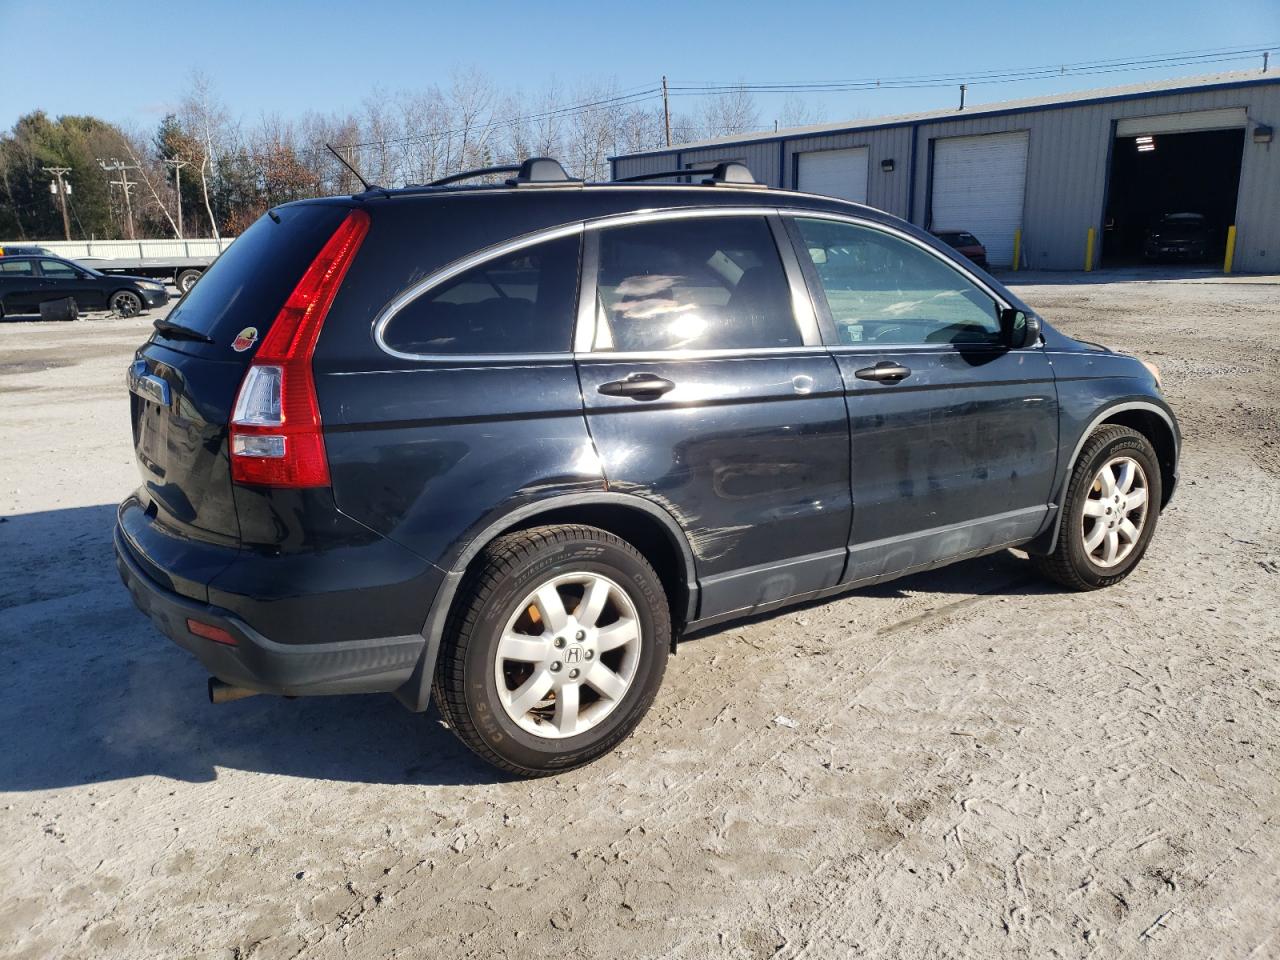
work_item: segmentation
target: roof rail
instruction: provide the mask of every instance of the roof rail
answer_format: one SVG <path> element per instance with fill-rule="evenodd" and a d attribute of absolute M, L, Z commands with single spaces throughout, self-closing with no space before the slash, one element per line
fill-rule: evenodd
<path fill-rule="evenodd" d="M 559 162 L 552 158 L 538 157 L 525 160 L 520 163 L 489 166 L 447 176 L 430 182 L 427 186 L 440 186 L 471 179 L 503 173 L 516 173 L 515 177 L 505 180 L 508 186 L 531 186 L 582 183 L 569 177 Z"/>
<path fill-rule="evenodd" d="M 637 182 L 662 179 L 679 176 L 691 176 L 708 175 L 700 183 L 711 186 L 756 187 L 763 188 L 767 185 L 757 183 L 747 166 L 738 162 L 730 161 L 721 163 L 709 168 L 671 170 L 634 175 L 617 179 L 613 182 L 620 183 Z"/>

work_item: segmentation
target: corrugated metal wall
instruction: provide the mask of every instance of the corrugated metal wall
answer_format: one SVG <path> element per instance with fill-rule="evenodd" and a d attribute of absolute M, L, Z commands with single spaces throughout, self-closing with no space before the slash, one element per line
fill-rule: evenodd
<path fill-rule="evenodd" d="M 977 115 L 919 122 L 916 137 L 914 206 L 910 188 L 912 125 L 758 143 L 732 144 L 681 152 L 680 162 L 738 159 L 746 162 L 759 181 L 789 188 L 794 186 L 794 154 L 801 151 L 865 146 L 869 148 L 868 203 L 921 225 L 927 225 L 930 141 L 945 137 L 1028 130 L 1030 134 L 1023 236 L 1024 261 L 1032 268 L 1083 269 L 1087 231 L 1091 225 L 1101 234 L 1114 124 L 1119 119 L 1232 107 L 1247 107 L 1250 124 L 1245 137 L 1237 215 L 1236 270 L 1280 273 L 1280 143 L 1254 144 L 1251 131 L 1258 123 L 1280 129 L 1280 83 L 1239 87 L 1212 87 L 1174 94 L 1158 94 L 1077 106 L 1031 109 L 1003 115 Z M 615 163 L 618 176 L 661 169 L 671 164 L 671 156 L 620 157 Z M 881 162 L 893 158 L 894 172 L 883 172 Z"/>

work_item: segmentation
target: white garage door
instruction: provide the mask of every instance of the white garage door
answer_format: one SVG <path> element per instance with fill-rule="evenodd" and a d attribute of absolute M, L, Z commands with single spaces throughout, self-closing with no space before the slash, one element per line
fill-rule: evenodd
<path fill-rule="evenodd" d="M 1012 265 L 1014 234 L 1022 225 L 1029 134 L 1026 130 L 1013 133 L 939 139 L 934 142 L 931 228 L 936 231 L 963 230 L 975 235 L 986 246 L 989 262 L 994 266 Z"/>
<path fill-rule="evenodd" d="M 866 203 L 868 175 L 868 147 L 805 152 L 798 155 L 798 181 L 797 186 L 800 191 L 839 198 L 862 203 Z"/>

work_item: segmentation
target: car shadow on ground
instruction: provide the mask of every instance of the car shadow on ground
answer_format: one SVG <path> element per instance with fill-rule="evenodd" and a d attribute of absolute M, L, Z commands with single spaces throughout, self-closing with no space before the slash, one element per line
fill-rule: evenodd
<path fill-rule="evenodd" d="M 438 786 L 502 782 L 510 778 L 468 752 L 442 725 L 434 709 L 424 716 L 410 713 L 388 695 L 285 699 L 265 695 L 218 706 L 208 703 L 205 672 L 195 660 L 163 637 L 133 605 L 115 570 L 111 534 L 115 512 L 113 504 L 0 517 L 0 648 L 7 664 L 0 674 L 0 726 L 7 731 L 7 746 L 0 754 L 0 791 L 29 791 L 155 775 L 194 783 L 216 779 L 221 768 L 345 782 Z M 1052 590 L 1030 574 L 1026 561 L 1005 552 L 855 592 L 846 596 L 893 596 L 906 592 L 938 595 L 941 608 L 980 594 L 1031 593 Z M 759 622 L 797 610 L 793 607 L 746 621 Z M 695 643 L 685 655 L 697 655 Z"/>
<path fill-rule="evenodd" d="M 412 714 L 388 695 L 288 699 L 262 696 L 218 706 L 208 703 L 205 673 L 197 661 L 163 637 L 135 607 L 116 574 L 111 536 L 116 507 L 102 505 L 6 517 L 0 523 L 0 638 L 0 723 L 7 736 L 0 758 L 0 792 L 37 790 L 155 775 L 190 782 L 213 781 L 221 768 L 359 783 L 456 785 L 499 782 L 510 778 L 468 752 L 441 723 L 434 709 L 424 715 Z"/>

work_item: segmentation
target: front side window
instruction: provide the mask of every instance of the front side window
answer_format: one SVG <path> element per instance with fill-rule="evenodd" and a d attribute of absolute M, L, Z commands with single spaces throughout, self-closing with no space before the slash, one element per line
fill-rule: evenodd
<path fill-rule="evenodd" d="M 42 275 L 49 278 L 58 279 L 76 279 L 79 275 L 75 268 L 65 262 L 54 260 L 40 260 L 40 266 Z"/>
<path fill-rule="evenodd" d="M 840 345 L 867 343 L 909 345 L 944 344 L 1000 344 L 1003 339 L 997 306 L 991 297 L 942 259 L 903 239 L 875 229 L 838 221 L 798 218 L 796 222 L 823 291 Z"/>
<path fill-rule="evenodd" d="M 770 227 L 764 217 L 723 217 L 666 220 L 600 231 L 594 351 L 651 351 L 784 348 L 804 345 L 793 312 L 789 285 Z"/>
<path fill-rule="evenodd" d="M 424 292 L 393 316 L 382 336 L 387 346 L 396 351 L 415 354 L 520 354 L 569 352 L 571 344 L 578 273 L 579 235 L 542 242 L 482 263 Z"/>

